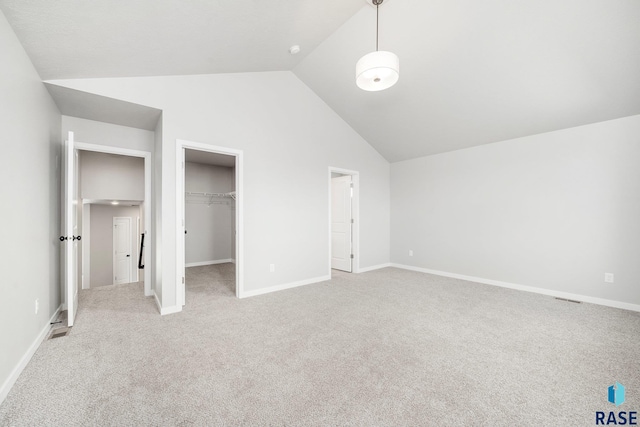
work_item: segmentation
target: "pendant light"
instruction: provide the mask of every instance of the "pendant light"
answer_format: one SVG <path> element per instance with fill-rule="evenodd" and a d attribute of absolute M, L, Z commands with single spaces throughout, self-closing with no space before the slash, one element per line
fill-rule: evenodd
<path fill-rule="evenodd" d="M 370 53 L 363 56 L 356 64 L 356 83 L 358 87 L 366 91 L 378 91 L 386 89 L 394 85 L 399 80 L 399 61 L 398 56 L 391 52 L 378 50 L 378 30 L 379 6 L 384 0 L 370 0 L 376 7 L 376 51 Z"/>

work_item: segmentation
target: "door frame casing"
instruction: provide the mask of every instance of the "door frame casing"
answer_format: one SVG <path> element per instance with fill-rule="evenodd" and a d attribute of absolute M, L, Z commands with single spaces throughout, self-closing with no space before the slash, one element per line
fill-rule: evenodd
<path fill-rule="evenodd" d="M 353 187 L 352 208 L 352 217 L 354 221 L 352 225 L 352 252 L 354 256 L 352 263 L 352 273 L 359 273 L 360 267 L 360 259 L 359 228 L 360 221 L 359 218 L 359 194 L 360 186 L 359 173 L 358 171 L 329 166 L 328 171 L 328 257 L 328 274 L 331 278 L 332 267 L 331 269 L 331 260 L 332 256 L 331 245 L 332 235 L 331 231 L 332 223 L 332 180 L 332 173 L 338 173 L 344 175 L 351 175 Z"/>
<path fill-rule="evenodd" d="M 235 180 L 236 202 L 235 217 L 236 223 L 235 244 L 236 276 L 235 290 L 236 298 L 242 298 L 244 293 L 243 278 L 244 257 L 243 232 L 243 151 L 226 147 L 218 146 L 205 143 L 186 140 L 176 139 L 176 204 L 176 220 L 175 224 L 176 236 L 176 305 L 181 308 L 185 302 L 185 295 L 183 279 L 185 270 L 185 236 L 184 232 L 185 192 L 185 179 L 183 159 L 183 150 L 186 149 L 235 156 Z"/>
<path fill-rule="evenodd" d="M 144 269 L 144 296 L 153 296 L 151 280 L 152 263 L 151 252 L 149 242 L 155 240 L 153 235 L 149 231 L 151 227 L 152 196 L 151 191 L 151 152 L 89 143 L 79 142 L 75 142 L 75 148 L 78 150 L 88 151 L 144 158 L 144 189 L 145 193 L 144 204 L 145 232 Z"/>

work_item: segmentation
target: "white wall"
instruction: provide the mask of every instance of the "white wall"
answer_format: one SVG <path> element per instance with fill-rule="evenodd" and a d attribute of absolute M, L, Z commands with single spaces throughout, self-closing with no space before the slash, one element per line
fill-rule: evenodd
<path fill-rule="evenodd" d="M 62 118 L 62 134 L 64 139 L 69 131 L 73 131 L 75 140 L 79 142 L 123 148 L 142 151 L 153 152 L 154 144 L 154 132 L 146 130 L 85 119 L 63 115 Z"/>
<path fill-rule="evenodd" d="M 0 333 L 0 402 L 5 398 L 11 386 L 37 346 L 42 335 L 49 327 L 49 321 L 60 305 L 60 264 L 59 253 L 61 244 L 58 240 L 60 233 L 60 114 L 18 40 L 0 11 L 0 50 L 2 58 L 0 69 L 0 127 L 2 131 L 3 153 L 0 157 L 0 189 L 3 199 L 12 209 L 2 209 L 1 217 L 3 225 L 0 230 L 0 239 L 3 243 L 0 258 L 0 269 L 3 275 L 0 287 L 0 323 L 5 324 Z M 35 314 L 35 299 L 39 300 L 39 312 Z"/>
<path fill-rule="evenodd" d="M 131 258 L 131 262 L 132 280 L 134 280 L 138 262 L 140 236 L 136 232 L 137 219 L 141 217 L 139 206 L 114 206 L 108 205 L 92 204 L 90 210 L 90 231 L 91 235 L 90 244 L 90 287 L 109 285 L 113 284 L 113 217 L 131 217 L 131 245 L 132 249 Z M 142 277 L 142 272 L 140 269 L 140 276 Z"/>
<path fill-rule="evenodd" d="M 640 305 L 640 115 L 497 143 L 391 164 L 391 258 L 395 263 Z M 604 283 L 604 272 L 615 273 L 615 284 Z M 409 249 L 414 251 L 414 257 L 407 256 Z"/>
<path fill-rule="evenodd" d="M 232 259 L 236 256 L 232 251 L 234 235 L 232 228 L 232 217 L 236 216 L 232 208 L 235 202 L 230 198 L 214 198 L 212 202 L 221 202 L 209 204 L 209 198 L 198 196 L 186 196 L 185 215 L 187 233 L 185 237 L 185 264 L 204 263 Z M 186 162 L 185 175 L 185 192 L 226 193 L 234 190 L 233 179 L 235 172 L 235 168 L 216 166 L 190 162 Z"/>
<path fill-rule="evenodd" d="M 243 273 L 245 291 L 252 291 L 295 282 L 327 277 L 329 273 L 328 247 L 329 243 L 327 171 L 329 166 L 360 171 L 360 210 L 361 268 L 389 262 L 389 163 L 367 143 L 291 72 L 265 72 L 191 76 L 105 79 L 57 80 L 56 84 L 158 108 L 163 110 L 162 173 L 162 305 L 169 308 L 176 305 L 176 289 L 175 142 L 177 138 L 244 150 L 244 263 L 240 265 Z M 269 273 L 270 263 L 276 264 L 276 272 Z"/>
<path fill-rule="evenodd" d="M 80 150 L 79 168 L 80 176 L 80 198 L 85 199 L 103 199 L 141 201 L 145 199 L 144 164 L 144 158 L 127 156 Z"/>

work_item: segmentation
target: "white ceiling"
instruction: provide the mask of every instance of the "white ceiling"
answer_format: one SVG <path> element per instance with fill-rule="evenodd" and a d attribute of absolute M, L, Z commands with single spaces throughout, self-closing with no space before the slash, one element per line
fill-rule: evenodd
<path fill-rule="evenodd" d="M 0 0 L 0 6 L 26 50 L 43 80 L 73 78 L 170 75 L 289 70 L 357 11 L 366 6 L 362 0 L 148 0 L 123 1 L 101 0 Z M 302 51 L 293 57 L 287 50 L 295 44 L 300 45 Z"/>
<path fill-rule="evenodd" d="M 375 10 L 365 7 L 294 68 L 294 72 L 389 161 L 397 161 L 632 115 L 640 113 L 640 0 L 540 0 L 532 1 L 494 0 L 393 0 L 380 10 L 380 50 L 391 50 L 400 57 L 400 80 L 396 86 L 381 92 L 364 92 L 355 86 L 354 68 L 359 57 L 375 49 Z"/>
<path fill-rule="evenodd" d="M 45 82 L 45 86 L 48 90 L 62 114 L 64 115 L 102 122 L 154 131 L 162 112 L 161 110 L 124 101 L 72 89 Z"/>
<path fill-rule="evenodd" d="M 632 115 L 640 112 L 640 0 L 529 0 L 387 0 L 380 10 L 380 49 L 393 51 L 400 57 L 400 82 L 384 92 L 363 92 L 355 86 L 354 65 L 361 56 L 375 49 L 375 8 L 367 7 L 364 0 L 233 0 L 141 0 L 122 2 L 103 0 L 0 0 L 0 6 L 43 79 L 192 74 L 285 70 L 292 71 L 387 159 L 396 161 Z M 293 57 L 286 50 L 293 44 L 300 44 L 303 52 Z M 67 93 L 55 95 L 82 104 L 78 94 Z"/>

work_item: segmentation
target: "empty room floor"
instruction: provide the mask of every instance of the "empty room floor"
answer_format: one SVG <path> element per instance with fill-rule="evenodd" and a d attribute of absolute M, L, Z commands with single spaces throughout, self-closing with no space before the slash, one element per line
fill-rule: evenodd
<path fill-rule="evenodd" d="M 216 291 L 189 289 L 184 312 L 159 317 L 153 298 L 143 298 L 140 284 L 113 286 L 83 291 L 76 323 L 69 336 L 44 341 L 0 408 L 0 425 L 435 425 L 477 425 L 498 426 L 529 425 L 595 425 L 595 411 L 623 410 L 607 402 L 607 388 L 616 381 L 627 386 L 626 411 L 640 409 L 640 313 L 588 304 L 575 304 L 545 296 L 392 268 L 359 274 L 334 273 L 331 281 L 240 300 L 224 285 Z"/>

